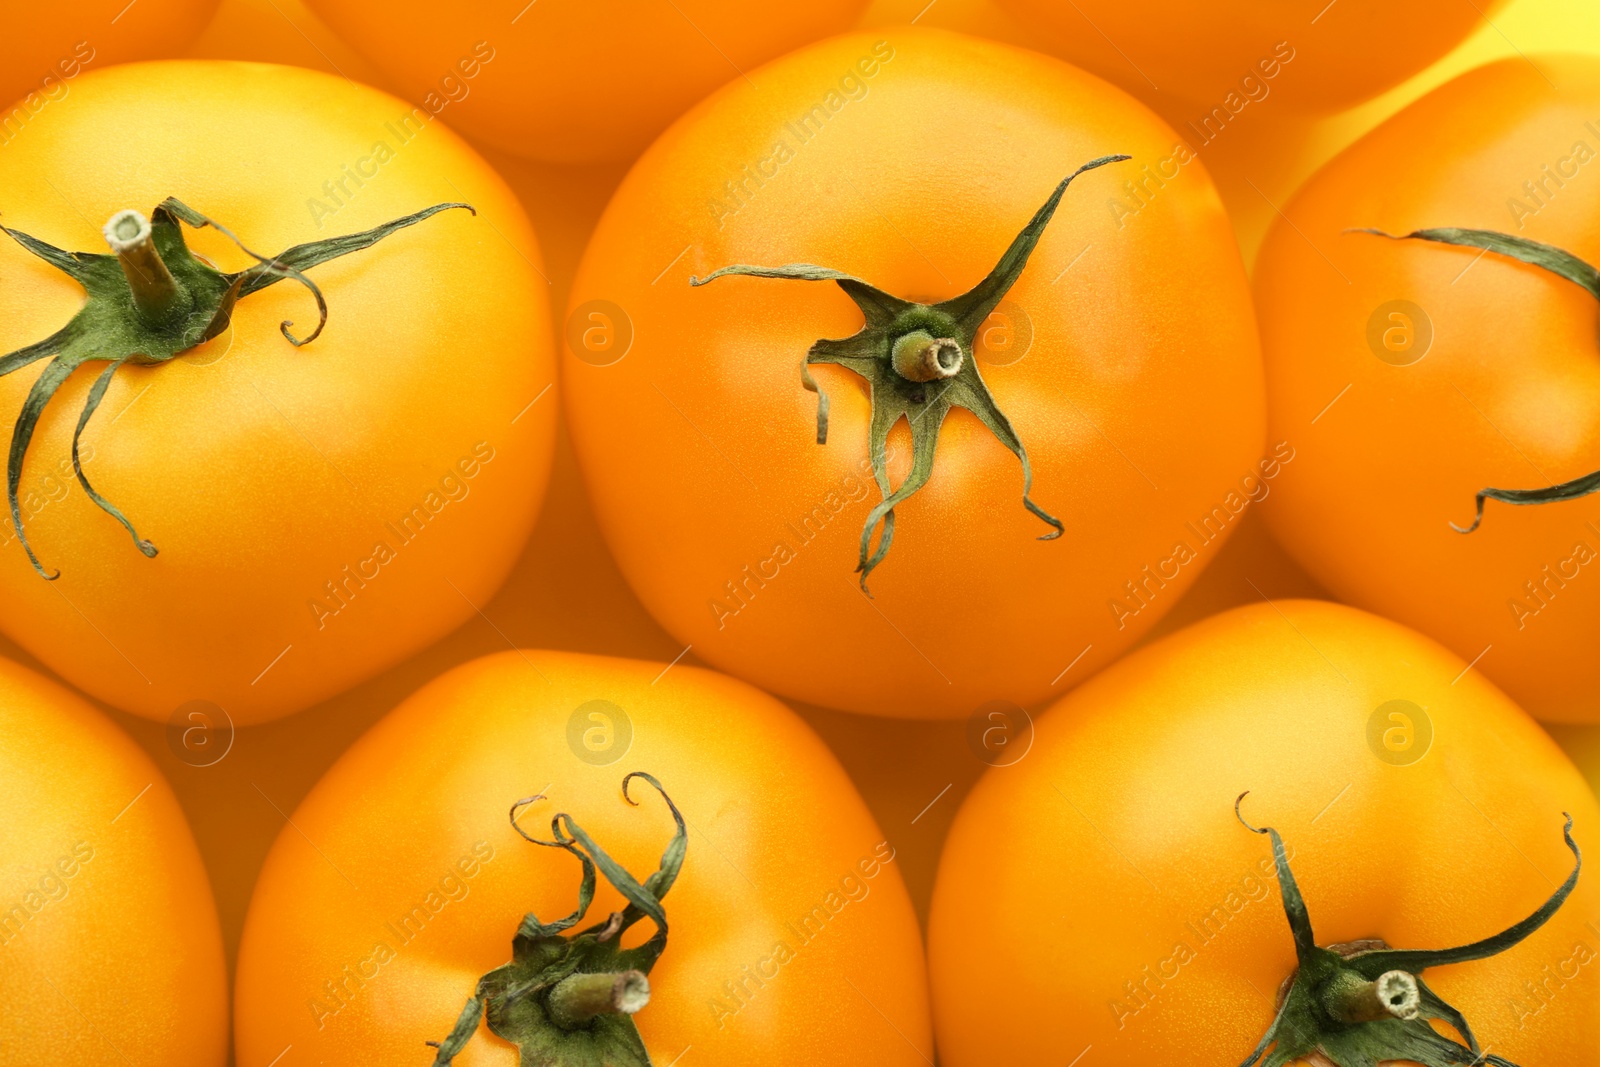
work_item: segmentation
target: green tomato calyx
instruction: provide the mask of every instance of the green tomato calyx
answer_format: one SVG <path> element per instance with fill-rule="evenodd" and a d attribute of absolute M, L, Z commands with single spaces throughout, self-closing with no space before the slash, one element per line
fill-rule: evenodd
<path fill-rule="evenodd" d="M 801 366 L 802 386 L 818 395 L 818 444 L 826 444 L 830 404 L 809 371 L 810 364 L 831 363 L 845 367 L 869 382 L 871 409 L 869 433 L 870 460 L 883 498 L 869 513 L 860 536 L 858 567 L 861 589 L 870 596 L 866 579 L 887 555 L 894 535 L 895 507 L 922 488 L 931 477 L 940 429 L 951 408 L 961 407 L 974 414 L 1020 461 L 1023 473 L 1023 504 L 1053 529 L 1038 539 L 1052 540 L 1063 534 L 1063 524 L 1030 500 L 1032 471 L 1022 442 L 984 383 L 972 354 L 980 325 L 1013 287 L 1073 179 L 1087 171 L 1132 157 L 1118 153 L 1091 160 L 1066 177 L 1013 241 L 992 271 L 969 292 L 933 305 L 897 298 L 852 275 L 810 264 L 791 264 L 779 267 L 731 265 L 689 280 L 696 287 L 726 275 L 811 281 L 834 281 L 857 305 L 866 320 L 860 331 L 846 339 L 821 339 L 811 346 Z M 912 436 L 912 470 L 898 487 L 891 487 L 887 466 L 887 442 L 890 431 L 904 417 Z M 881 526 L 881 533 L 875 546 L 872 537 Z"/>
<path fill-rule="evenodd" d="M 570 852 L 583 866 L 577 907 L 570 915 L 546 924 L 527 913 L 512 940 L 512 961 L 482 977 L 446 1040 L 436 1043 L 435 1067 L 448 1067 L 486 1019 L 491 1032 L 518 1047 L 521 1067 L 649 1067 L 652 1063 L 631 1017 L 650 1001 L 649 973 L 666 948 L 669 927 L 661 901 L 678 878 L 687 850 L 686 822 L 657 779 L 636 770 L 622 780 L 623 799 L 633 805 L 628 785 L 637 777 L 655 788 L 665 801 L 677 827 L 655 871 L 641 883 L 615 861 L 565 812 L 551 819 L 552 840 L 542 840 L 523 831 L 517 821 L 521 810 L 545 797 L 535 796 L 519 800 L 510 808 L 511 825 L 529 842 Z M 575 934 L 567 935 L 587 914 L 597 889 L 597 871 L 629 901 L 625 909 Z M 650 938 L 634 948 L 622 948 L 622 937 L 634 924 L 648 917 L 656 928 Z"/>
<path fill-rule="evenodd" d="M 1416 230 L 1402 235 L 1393 235 L 1377 229 L 1361 228 L 1350 231 L 1371 234 L 1395 240 L 1419 240 L 1482 249 L 1536 266 L 1580 286 L 1600 300 L 1600 270 L 1561 248 L 1497 231 L 1446 227 Z M 1600 469 L 1576 478 L 1537 489 L 1507 489 L 1488 487 L 1478 490 L 1475 499 L 1475 516 L 1465 528 L 1451 521 L 1450 525 L 1457 533 L 1469 534 L 1476 530 L 1483 520 L 1485 501 L 1490 498 L 1513 505 L 1528 506 L 1570 501 L 1600 491 Z"/>
<path fill-rule="evenodd" d="M 1435 950 L 1394 949 L 1378 939 L 1322 946 L 1315 944 L 1309 913 L 1294 878 L 1280 834 L 1272 827 L 1256 828 L 1244 820 L 1239 810 L 1245 792 L 1235 802 L 1236 817 L 1249 831 L 1270 836 L 1284 910 L 1294 939 L 1299 966 L 1280 990 L 1278 1011 L 1262 1040 L 1240 1067 L 1276 1067 L 1302 1060 L 1324 1067 L 1373 1067 L 1387 1061 L 1413 1062 L 1428 1067 L 1460 1065 L 1518 1067 L 1510 1060 L 1482 1051 L 1463 1014 L 1427 987 L 1420 974 L 1427 968 L 1482 959 L 1502 953 L 1533 934 L 1557 912 L 1576 886 L 1583 861 L 1571 834 L 1572 819 L 1568 814 L 1562 835 L 1575 860 L 1574 870 L 1553 895 L 1531 915 L 1498 934 L 1460 947 Z M 1466 1044 L 1447 1038 L 1429 1023 L 1434 1019 L 1453 1027 Z"/>
<path fill-rule="evenodd" d="M 290 332 L 291 320 L 279 325 L 287 341 L 298 347 L 316 339 L 327 319 L 327 304 L 319 288 L 302 272 L 325 262 L 369 247 L 395 232 L 450 208 L 474 209 L 463 203 L 442 203 L 363 232 L 293 246 L 276 257 L 264 257 L 247 248 L 229 229 L 173 198 L 167 198 L 148 218 L 133 209 L 116 212 L 102 230 L 113 254 L 67 252 L 14 229 L 0 228 L 29 252 L 72 277 L 86 290 L 87 302 L 59 332 L 0 358 L 0 377 L 48 359 L 19 412 L 9 450 L 8 494 L 12 524 L 36 572 L 49 581 L 60 576 L 44 568 L 27 538 L 19 502 L 19 488 L 25 458 L 44 408 L 78 368 L 91 362 L 108 364 L 91 387 L 73 436 L 72 459 L 77 478 L 91 500 L 126 529 L 146 558 L 158 555 L 155 545 L 140 537 L 131 521 L 97 492 L 86 478 L 79 457 L 79 440 L 118 370 L 127 363 L 159 366 L 226 331 L 237 300 L 288 278 L 305 285 L 316 301 L 320 323 L 302 340 Z M 180 224 L 217 229 L 258 262 L 240 272 L 221 272 L 193 254 L 187 246 Z"/>

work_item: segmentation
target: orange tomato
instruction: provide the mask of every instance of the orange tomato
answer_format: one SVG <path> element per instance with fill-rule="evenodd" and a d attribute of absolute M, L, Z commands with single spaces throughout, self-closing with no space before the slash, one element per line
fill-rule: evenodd
<path fill-rule="evenodd" d="M 1505 256 L 1420 240 L 1395 241 L 1350 229 L 1371 226 L 1397 235 L 1432 227 L 1488 228 L 1558 246 L 1593 263 L 1600 262 L 1600 197 L 1584 192 L 1600 137 L 1600 61 L 1541 57 L 1537 68 L 1522 60 L 1500 62 L 1464 75 L 1399 113 L 1328 164 L 1295 197 L 1263 245 L 1256 276 L 1274 434 L 1296 441 L 1300 456 L 1264 512 L 1284 546 L 1337 597 L 1416 627 L 1452 647 L 1536 716 L 1553 720 L 1600 721 L 1600 659 L 1591 654 L 1600 619 L 1600 579 L 1588 574 L 1600 548 L 1600 496 L 1517 508 L 1490 498 L 1474 533 L 1455 532 L 1473 519 L 1475 494 L 1486 487 L 1538 489 L 1600 468 L 1600 362 L 1596 361 L 1595 297 L 1553 273 Z"/>
<path fill-rule="evenodd" d="M 953 1066 L 1087 1060 L 1110 1067 L 1171 1063 L 1231 1067 L 1243 1061 L 1274 1019 L 1274 993 L 1297 966 L 1295 946 L 1280 898 L 1270 845 L 1235 820 L 1235 797 L 1247 790 L 1242 817 L 1280 830 L 1319 947 L 1377 938 L 1396 948 L 1435 949 L 1475 942 L 1529 916 L 1575 868 L 1562 837 L 1563 811 L 1572 814 L 1572 834 L 1591 860 L 1600 841 L 1600 806 L 1576 770 L 1540 727 L 1458 657 L 1397 624 L 1325 601 L 1284 601 L 1225 612 L 1133 654 L 1063 699 L 1037 721 L 1032 750 L 1020 762 L 987 771 L 957 816 L 942 859 L 928 930 L 940 1062 Z M 1486 1049 L 1517 1063 L 1595 1064 L 1600 987 L 1588 970 L 1600 965 L 1600 882 L 1586 868 L 1573 894 L 1543 927 L 1508 952 L 1427 972 L 1427 984 L 1461 1011 Z M 1018 1026 L 996 1024 L 1039 1004 Z"/>
<path fill-rule="evenodd" d="M 1323 0 L 1304 0 L 1268 5 L 1241 1 L 1201 5 L 1172 0 L 1136 5 L 1107 0 L 1081 0 L 1065 5 L 1046 0 L 999 0 L 1000 5 L 1042 36 L 1045 47 L 1194 123 L 1187 135 L 1206 142 L 1249 106 L 1274 98 L 1297 110 L 1328 113 L 1348 108 L 1393 87 L 1446 54 L 1504 4 L 1504 0 L 1474 5 L 1438 0 L 1400 4 L 1338 4 Z"/>
<path fill-rule="evenodd" d="M 297 349 L 277 329 L 284 319 L 304 338 L 317 311 L 304 289 L 289 282 L 239 299 L 229 331 L 163 366 L 123 366 L 84 435 L 83 473 L 161 552 L 147 560 L 123 529 L 80 491 L 71 463 L 72 437 L 101 364 L 79 370 L 47 407 L 24 464 L 20 502 L 29 541 L 59 582 L 36 575 L 9 523 L 0 533 L 0 629 L 72 683 L 119 707 L 160 719 L 194 699 L 213 702 L 241 725 L 289 713 L 343 690 L 428 645 L 473 615 L 512 567 L 534 520 L 552 459 L 555 413 L 546 299 L 536 241 L 514 196 L 482 160 L 453 135 L 393 98 L 324 74 L 259 64 L 171 61 L 85 74 L 74 85 L 71 106 L 44 110 L 0 157 L 0 206 L 6 225 L 67 249 L 105 252 L 99 225 L 121 208 L 148 210 L 173 195 L 229 227 L 254 250 L 274 253 L 299 242 L 358 232 L 443 201 L 469 201 L 478 214 L 450 210 L 309 272 L 325 293 L 330 315 L 320 337 Z M 0 248 L 0 352 L 48 338 L 80 309 L 83 288 L 7 239 Z M 251 263 L 230 241 L 209 229 L 188 232 L 194 250 L 231 270 Z M 40 373 L 28 367 L 0 379 L 0 408 L 9 426 Z"/>
<path fill-rule="evenodd" d="M 0 0 L 0 18 L 9 29 L 0 39 L 0 103 L 12 105 L 0 114 L 0 147 L 7 146 L 40 111 L 65 99 L 73 91 L 74 81 L 83 72 L 135 60 L 176 55 L 206 27 L 218 4 L 218 0 L 78 0 L 69 3 L 41 4 L 25 0 Z"/>
<path fill-rule="evenodd" d="M 217 917 L 205 870 L 172 790 L 146 755 L 83 699 L 8 660 L 0 660 L 0 818 L 6 826 L 5 861 L 0 871 L 0 994 L 5 1004 L 6 1036 L 0 1047 L 2 1067 L 26 1067 L 55 1062 L 94 1067 L 219 1067 L 227 1061 L 227 981 Z"/>
<path fill-rule="evenodd" d="M 1225 215 L 1205 171 L 1156 117 L 1119 91 L 1052 59 L 947 32 L 900 28 L 823 42 L 761 69 L 758 91 L 736 82 L 685 116 L 634 167 L 603 216 L 573 286 L 563 383 L 575 443 L 606 540 L 646 608 L 698 656 L 764 687 L 815 704 L 901 716 L 958 717 L 993 699 L 1033 704 L 1117 656 L 1178 599 L 1263 482 L 1261 377 L 1246 284 Z M 815 378 L 832 403 L 827 445 L 818 446 L 818 402 L 799 380 L 809 346 L 859 330 L 864 314 L 836 286 L 735 277 L 691 289 L 689 279 L 728 265 L 807 263 L 843 270 L 900 299 L 931 302 L 959 296 L 985 277 L 1066 174 L 1113 152 L 1134 157 L 1083 173 L 1071 184 L 1016 284 L 979 330 L 966 390 L 987 388 L 1032 462 L 1032 499 L 1065 529 L 1062 537 L 1023 506 L 1019 456 L 967 409 L 945 418 L 928 486 L 897 507 L 894 546 L 870 577 L 871 600 L 857 587 L 862 531 L 880 494 L 869 459 L 870 396 L 845 367 L 813 363 Z M 903 419 L 887 437 L 888 473 L 903 485 L 915 446 Z"/>
<path fill-rule="evenodd" d="M 487 0 L 462 0 L 444 7 L 421 0 L 308 0 L 308 5 L 360 53 L 388 74 L 411 98 L 460 129 L 515 154 L 562 163 L 629 158 L 694 102 L 731 79 L 746 80 L 752 67 L 807 42 L 849 28 L 865 6 L 865 0 L 781 0 L 763 5 L 759 14 L 735 0 L 678 0 L 668 4 L 635 0 L 586 0 L 582 3 L 494 3 Z"/>
<path fill-rule="evenodd" d="M 564 811 L 639 880 L 656 869 L 674 829 L 662 797 L 636 781 L 627 804 L 619 788 L 629 771 L 646 771 L 659 779 L 690 827 L 687 852 L 677 883 L 663 901 L 670 932 L 664 954 L 649 975 L 651 1002 L 634 1017 L 653 1062 L 666 1065 L 692 1047 L 692 1060 L 706 1065 L 919 1065 L 932 1056 L 920 935 L 889 845 L 833 756 L 799 719 L 776 701 L 732 679 L 693 668 L 554 652 L 501 653 L 452 670 L 416 693 L 347 752 L 302 803 L 265 863 L 246 923 L 236 980 L 236 1050 L 240 1067 L 266 1067 L 289 1043 L 305 1060 L 364 1067 L 405 1062 L 447 1036 L 479 978 L 508 960 L 512 935 L 528 912 L 547 923 L 572 911 L 581 872 L 571 857 L 523 842 L 506 818 L 513 801 L 539 793 L 549 799 L 519 809 L 520 828 L 540 837 L 551 814 Z M 481 1028 L 456 1060 L 457 1067 L 513 1066 L 516 1048 Z M 603 879 L 590 919 L 600 923 L 624 901 Z M 653 932 L 647 920 L 630 942 Z"/>

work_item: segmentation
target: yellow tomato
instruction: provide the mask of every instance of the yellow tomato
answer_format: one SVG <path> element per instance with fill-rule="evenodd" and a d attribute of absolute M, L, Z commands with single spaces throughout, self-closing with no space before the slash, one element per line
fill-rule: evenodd
<path fill-rule="evenodd" d="M 643 156 L 616 193 L 584 256 L 569 308 L 563 393 L 579 458 L 607 541 L 641 601 L 667 629 L 707 661 L 790 697 L 849 710 L 909 717 L 962 717 L 992 699 L 1034 705 L 1111 661 L 1175 602 L 1294 453 L 1288 443 L 1262 461 L 1263 396 L 1254 321 L 1236 245 L 1208 175 L 1170 129 L 1129 96 L 1054 59 L 958 34 L 901 27 L 827 40 L 761 68 L 759 90 L 737 82 L 686 115 Z M 953 306 L 992 276 L 1002 259 L 1016 267 L 1001 301 L 940 337 L 961 359 L 951 378 L 916 383 L 891 368 L 891 346 L 926 331 L 910 319 Z M 735 265 L 819 264 L 877 287 L 887 312 L 870 316 L 834 283 L 730 276 L 698 289 L 690 279 Z M 823 444 L 817 396 L 803 387 L 808 357 L 860 345 L 859 354 L 810 368 L 831 405 Z M 1019 259 L 1007 249 L 1042 218 L 1050 220 Z"/>
<path fill-rule="evenodd" d="M 1302 457 L 1263 512 L 1286 549 L 1339 598 L 1404 622 L 1448 644 L 1542 720 L 1600 721 L 1600 658 L 1592 654 L 1600 616 L 1600 582 L 1588 576 L 1600 545 L 1600 497 L 1579 494 L 1532 507 L 1478 497 L 1486 489 L 1527 491 L 1581 480 L 1600 467 L 1600 368 L 1595 337 L 1596 297 L 1564 277 L 1509 256 L 1422 240 L 1395 241 L 1359 230 L 1370 226 L 1398 235 L 1433 227 L 1487 230 L 1558 247 L 1590 263 L 1600 262 L 1600 198 L 1585 192 L 1599 139 L 1588 116 L 1600 116 L 1600 58 L 1541 57 L 1542 69 L 1516 58 L 1478 68 L 1412 104 L 1332 160 L 1290 201 L 1262 247 L 1256 283 L 1274 433 L 1300 441 Z"/>
<path fill-rule="evenodd" d="M 5 1005 L 0 1067 L 31 1067 L 52 1063 L 89 1067 L 219 1067 L 227 1061 L 227 978 L 213 897 L 189 828 L 168 784 L 145 754 L 83 699 L 8 660 L 0 660 L 0 821 L 5 827 L 4 857 L 0 865 L 0 1002 Z"/>
<path fill-rule="evenodd" d="M 1437 949 L 1477 942 L 1531 915 L 1575 868 L 1562 836 L 1563 812 L 1572 814 L 1572 835 L 1591 859 L 1600 848 L 1600 805 L 1570 762 L 1534 721 L 1458 657 L 1420 635 L 1355 609 L 1320 601 L 1284 601 L 1227 611 L 1131 655 L 1066 697 L 1037 720 L 1032 749 L 1021 761 L 988 771 L 958 814 L 943 856 L 930 919 L 930 959 L 941 1060 L 950 1067 L 1091 1061 L 1104 1067 L 1237 1067 L 1273 1023 L 1275 993 L 1296 968 L 1297 956 L 1268 842 L 1240 825 L 1233 805 L 1245 790 L 1243 817 L 1281 831 L 1318 947 L 1378 938 L 1399 949 Z M 1600 880 L 1585 868 L 1573 893 L 1541 929 L 1503 953 L 1426 972 L 1426 984 L 1462 1012 L 1484 1048 L 1517 1063 L 1594 1066 L 1600 1014 Z"/>
<path fill-rule="evenodd" d="M 105 252 L 100 226 L 120 209 L 148 210 L 173 195 L 225 225 L 260 253 L 369 228 L 440 202 L 468 201 L 478 212 L 447 211 L 309 272 L 325 293 L 330 316 L 320 337 L 298 349 L 278 331 L 284 319 L 304 339 L 316 321 L 316 304 L 292 281 L 240 298 L 228 332 L 162 366 L 123 366 L 84 435 L 83 474 L 160 552 L 152 560 L 80 489 L 71 463 L 72 438 L 101 364 L 79 370 L 49 405 L 25 459 L 19 504 L 29 542 L 59 582 L 41 580 L 11 528 L 0 531 L 0 628 L 69 681 L 112 704 L 161 719 L 193 699 L 214 702 L 240 724 L 281 716 L 341 691 L 431 643 L 470 617 L 494 592 L 517 557 L 537 512 L 552 456 L 555 414 L 546 296 L 535 239 L 514 196 L 482 160 L 439 123 L 393 98 L 328 75 L 260 64 L 179 61 L 125 66 L 79 78 L 70 105 L 44 111 L 0 155 L 0 208 L 6 225 L 67 249 Z M 7 239 L 0 249 L 0 352 L 48 338 L 81 308 L 83 287 Z M 0 412 L 9 426 L 41 372 L 27 366 L 0 379 Z M 195 250 L 228 270 L 254 261 L 210 229 L 189 232 Z"/>
<path fill-rule="evenodd" d="M 545 838 L 552 813 L 565 812 L 639 881 L 655 870 L 674 831 L 662 797 L 635 780 L 627 803 L 619 786 L 633 770 L 654 774 L 688 822 L 689 839 L 680 877 L 662 902 L 670 929 L 664 954 L 649 975 L 651 1002 L 634 1017 L 653 1062 L 735 1067 L 917 1067 L 932 1058 L 920 934 L 889 843 L 829 750 L 791 711 L 743 683 L 700 669 L 558 652 L 507 652 L 458 667 L 417 692 L 348 751 L 302 803 L 268 857 L 251 904 L 239 960 L 235 1013 L 239 1067 L 265 1067 L 290 1043 L 304 1060 L 353 1067 L 391 1067 L 447 1036 L 479 978 L 509 959 L 513 934 L 527 913 L 547 924 L 573 910 L 581 870 L 572 857 L 522 841 L 506 816 L 514 801 L 537 794 L 548 798 L 519 810 L 520 829 Z M 457 1067 L 513 1067 L 517 1049 L 481 1028 L 455 1060 Z M 624 901 L 604 880 L 588 921 L 603 923 Z M 652 932 L 647 921 L 628 944 Z"/>

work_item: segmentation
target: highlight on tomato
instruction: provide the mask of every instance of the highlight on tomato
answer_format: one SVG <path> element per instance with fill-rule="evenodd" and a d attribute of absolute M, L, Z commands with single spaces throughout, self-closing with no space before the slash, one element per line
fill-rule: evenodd
<path fill-rule="evenodd" d="M 1600 661 L 1590 653 L 1600 621 L 1600 583 L 1586 578 L 1600 543 L 1600 362 L 1595 333 L 1600 200 L 1583 189 L 1600 143 L 1600 60 L 1545 56 L 1492 64 L 1464 75 L 1411 105 L 1331 161 L 1292 200 L 1262 246 L 1256 280 L 1274 434 L 1296 441 L 1298 458 L 1264 511 L 1284 547 L 1337 597 L 1416 627 L 1451 647 L 1540 719 L 1600 722 Z"/>
<path fill-rule="evenodd" d="M 1143 106 L 1110 86 L 1048 57 L 951 33 L 908 27 L 832 39 L 761 68 L 758 92 L 737 81 L 686 115 L 641 158 L 608 206 L 582 262 L 568 313 L 563 387 L 576 448 L 604 535 L 633 589 L 659 622 L 707 661 L 771 690 L 812 703 L 897 716 L 958 717 L 993 699 L 1034 704 L 1112 660 L 1173 604 L 1293 451 L 1262 462 L 1261 383 L 1252 314 L 1235 243 L 1214 188 L 1193 154 Z M 1126 181 L 1156 191 L 1136 214 L 1115 198 Z"/>
<path fill-rule="evenodd" d="M 242 725 L 287 714 L 348 688 L 441 637 L 492 596 L 519 553 L 536 515 L 552 457 L 555 411 L 546 297 L 535 238 L 514 195 L 480 157 L 440 125 L 386 95 L 322 73 L 258 64 L 174 60 L 86 73 L 74 83 L 72 106 L 42 112 L 0 156 L 0 273 L 0 411 L 9 433 L 6 523 L 0 527 L 0 629 L 73 684 L 112 704 L 155 719 L 203 699 Z"/>
<path fill-rule="evenodd" d="M 308 6 L 424 109 L 470 135 L 519 156 L 565 163 L 629 159 L 690 105 L 730 80 L 750 81 L 750 70 L 777 55 L 853 26 L 867 0 L 775 0 L 756 10 L 734 0 L 678 0 L 672 3 L 639 3 L 634 0 L 586 0 L 582 3 L 506 4 L 477 0 L 441 5 L 417 0 L 308 0 Z"/>
<path fill-rule="evenodd" d="M 227 977 L 218 920 L 206 871 L 172 789 L 145 753 L 81 697 L 9 660 L 0 659 L 0 818 L 6 828 L 0 880 L 0 997 L 5 1005 L 5 1039 L 0 1044 L 0 1066 L 23 1067 L 49 1063 L 135 1067 L 220 1067 L 228 1061 Z"/>
<path fill-rule="evenodd" d="M 1472 5 L 1436 0 L 1399 4 L 1341 4 L 1320 0 L 1299 0 L 1269 5 L 1240 0 L 1201 5 L 1169 0 L 1139 6 L 1108 0 L 1080 0 L 1066 5 L 1047 0 L 999 0 L 1000 5 L 1040 38 L 1040 45 L 1189 121 L 1193 138 L 1202 143 L 1216 136 L 1239 115 L 1272 99 L 1299 113 L 1326 114 L 1346 109 L 1392 88 L 1447 54 L 1503 6 L 1505 0 Z"/>
<path fill-rule="evenodd" d="M 1584 979 L 1600 957 L 1600 886 L 1585 863 L 1600 836 L 1600 806 L 1577 770 L 1538 725 L 1456 654 L 1395 623 L 1328 601 L 1277 601 L 1226 611 L 1135 652 L 1058 702 L 1036 721 L 1032 748 L 1022 760 L 986 772 L 959 812 L 942 856 L 929 921 L 930 970 L 942 1064 L 1069 1062 L 1084 1051 L 1108 1067 L 1180 1061 L 1202 1067 L 1302 1063 L 1363 1067 L 1380 1062 L 1517 1065 L 1591 1062 L 1591 1021 L 1600 1016 L 1600 985 Z M 1018 1004 L 1050 1005 L 1021 1027 L 993 1023 Z"/>
<path fill-rule="evenodd" d="M 475 1067 L 705 1064 L 834 1067 L 923 1065 L 933 1056 L 920 931 L 896 863 L 896 852 L 825 744 L 788 708 L 745 684 L 706 670 L 562 652 L 515 650 L 457 667 L 414 694 L 345 753 L 304 800 L 269 855 L 252 898 L 239 955 L 234 1018 L 239 1067 L 267 1067 L 287 1044 L 308 1061 L 367 1067 L 409 1062 Z"/>
<path fill-rule="evenodd" d="M 125 0 L 74 0 L 70 3 L 41 4 L 27 0 L 0 0 L 0 14 L 9 30 L 0 37 L 0 106 L 0 148 L 9 147 L 42 111 L 63 105 L 81 74 L 125 62 L 178 55 L 204 29 L 218 6 L 218 0 L 140 0 L 135 5 Z"/>

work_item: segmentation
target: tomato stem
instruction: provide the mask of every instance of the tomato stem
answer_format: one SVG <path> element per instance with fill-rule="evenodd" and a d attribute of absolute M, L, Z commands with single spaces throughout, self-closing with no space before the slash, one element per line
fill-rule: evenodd
<path fill-rule="evenodd" d="M 935 338 L 928 331 L 919 329 L 904 334 L 894 341 L 892 349 L 892 361 L 895 371 L 908 381 L 925 382 L 953 378 L 962 368 L 964 357 L 960 343 L 951 337 Z"/>
<path fill-rule="evenodd" d="M 625 971 L 575 974 L 557 983 L 547 996 L 546 1009 L 552 1021 L 564 1030 L 575 1030 L 584 1027 L 597 1016 L 604 1014 L 635 1014 L 649 1003 L 650 989 L 647 976 L 636 968 Z"/>
<path fill-rule="evenodd" d="M 158 328 L 169 323 L 187 302 L 186 294 L 168 268 L 155 245 L 150 220 L 137 210 L 127 209 L 114 214 L 103 229 L 104 236 L 118 259 L 140 317 L 147 326 Z"/>
<path fill-rule="evenodd" d="M 1403 971 L 1395 970 L 1384 972 L 1375 980 L 1368 980 L 1352 971 L 1340 970 L 1323 985 L 1318 993 L 1323 1005 L 1334 1019 L 1347 1023 L 1361 1023 L 1387 1018 L 1406 1020 L 1415 1018 L 1419 1014 L 1420 996 L 1416 978 Z"/>

